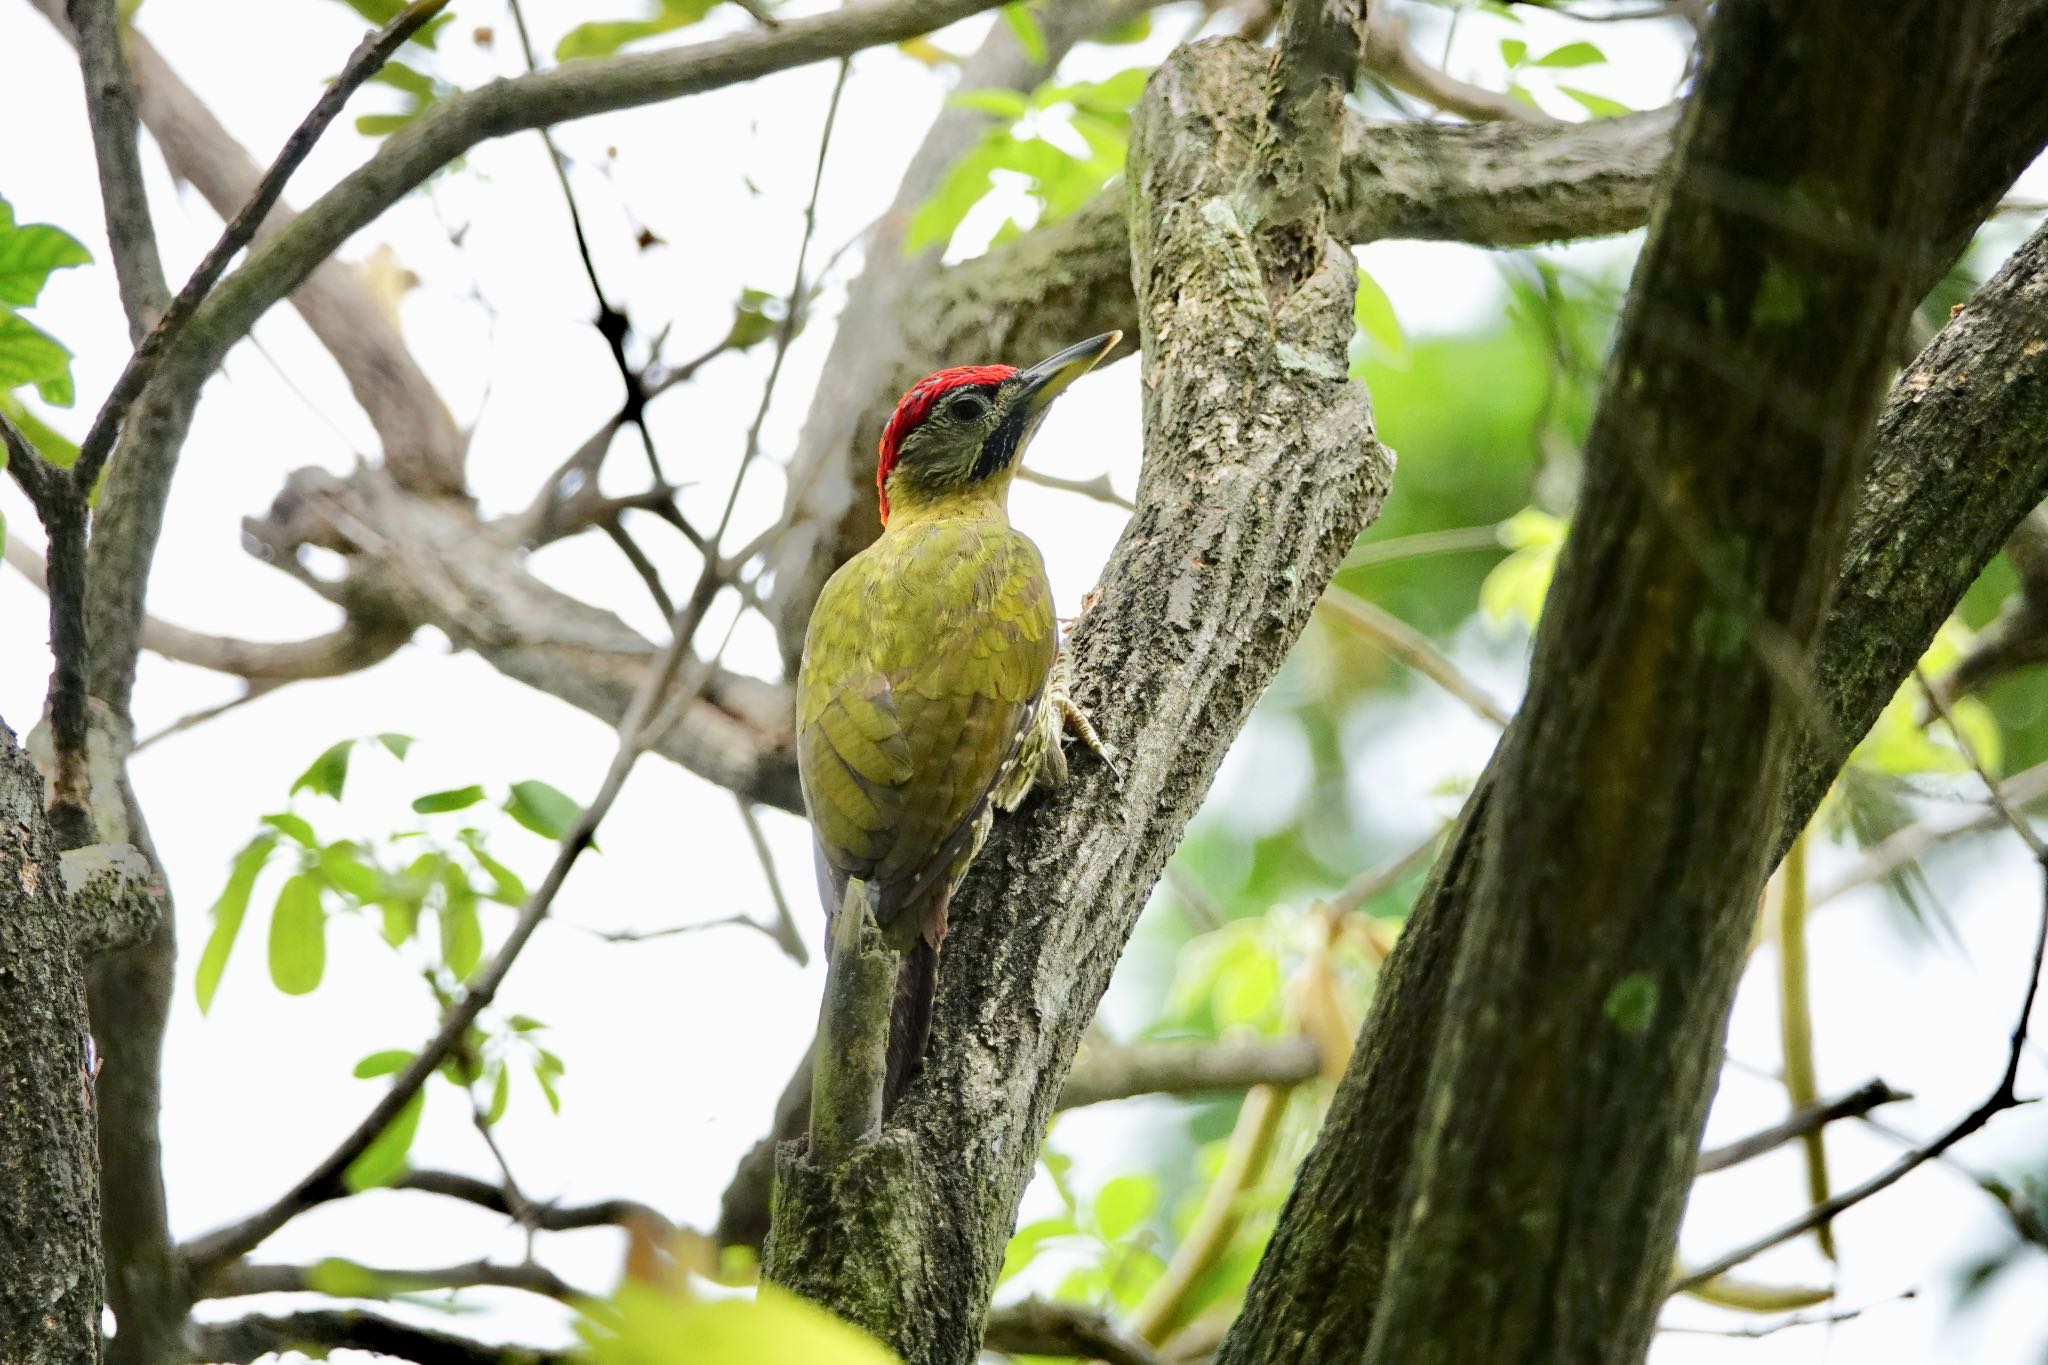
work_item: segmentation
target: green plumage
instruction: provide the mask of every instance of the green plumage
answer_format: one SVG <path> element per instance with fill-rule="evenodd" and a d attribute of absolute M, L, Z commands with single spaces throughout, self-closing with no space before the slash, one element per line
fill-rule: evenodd
<path fill-rule="evenodd" d="M 811 619 L 799 683 L 798 760 L 832 909 L 847 877 L 862 880 L 876 922 L 899 950 L 921 937 L 935 948 L 944 932 L 945 901 L 981 842 L 993 804 L 1017 805 L 1043 761 L 1053 717 L 1047 689 L 1057 647 L 1057 626 L 1041 556 L 1030 540 L 1009 526 L 1000 501 L 1003 488 L 978 487 L 946 498 L 901 508 L 881 537 L 828 581 Z"/>
<path fill-rule="evenodd" d="M 814 828 L 821 893 L 829 916 L 848 906 L 851 883 L 889 945 L 904 955 L 898 967 L 879 1112 L 887 1114 L 915 1072 L 928 1036 L 950 897 L 985 839 L 995 808 L 1014 809 L 1038 780 L 1055 785 L 1066 777 L 1062 730 L 1070 724 L 1107 760 L 1108 752 L 1056 683 L 1058 629 L 1043 561 L 1035 545 L 1009 525 L 1005 507 L 1015 469 L 1053 399 L 1115 346 L 1120 334 L 1111 333 L 1077 344 L 1024 371 L 1001 365 L 959 367 L 931 374 L 904 394 L 880 441 L 877 479 L 885 531 L 827 581 L 810 618 L 798 683 L 798 762 L 806 806 Z M 834 1037 L 822 1022 L 818 1066 L 833 1066 Z M 833 1017 L 834 989 L 828 981 L 826 1022 Z M 849 1039 L 847 1056 L 860 1056 L 861 1043 Z"/>

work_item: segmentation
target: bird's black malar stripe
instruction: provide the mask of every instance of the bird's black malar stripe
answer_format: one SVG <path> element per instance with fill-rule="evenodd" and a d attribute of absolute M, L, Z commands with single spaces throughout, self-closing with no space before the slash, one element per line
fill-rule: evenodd
<path fill-rule="evenodd" d="M 1020 402 L 1013 405 L 983 443 L 969 475 L 970 481 L 981 481 L 1002 471 L 1013 463 L 1034 415 L 1028 403 Z"/>

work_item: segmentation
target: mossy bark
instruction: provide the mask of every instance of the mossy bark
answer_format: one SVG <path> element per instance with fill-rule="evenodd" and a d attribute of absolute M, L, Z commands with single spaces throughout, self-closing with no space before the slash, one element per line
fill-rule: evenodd
<path fill-rule="evenodd" d="M 1545 616 L 1528 701 L 1450 840 L 1386 974 L 1359 1047 L 1222 1355 L 1223 1361 L 1630 1361 L 1641 1355 L 1659 1304 L 1758 885 L 1846 755 L 2005 532 L 2041 497 L 2048 457 L 2037 438 L 2045 363 L 2026 346 L 2041 317 L 2036 248 L 1984 291 L 1990 321 L 1939 341 L 1893 392 L 1873 473 L 1860 473 L 1872 402 L 1902 311 L 1928 282 L 1949 223 L 1929 212 L 1956 151 L 1981 10 L 1933 3 L 1903 7 L 1900 38 L 1873 42 L 1861 5 L 1724 5 L 1681 149 L 1675 197 L 1652 232 L 1589 448 L 1589 481 Z M 1978 393 L 1966 394 L 1963 356 L 1997 337 Z M 1948 411 L 1919 414 L 1933 390 Z"/>

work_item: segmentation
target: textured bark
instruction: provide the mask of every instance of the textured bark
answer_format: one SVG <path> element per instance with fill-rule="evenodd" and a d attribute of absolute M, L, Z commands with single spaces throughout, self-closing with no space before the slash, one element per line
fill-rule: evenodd
<path fill-rule="evenodd" d="M 12 1365 L 70 1365 L 98 1361 L 102 1276 L 98 1234 L 99 1200 L 87 1044 L 85 984 L 77 965 L 59 860 L 43 814 L 43 783 L 4 725 L 0 725 L 0 1359 Z"/>
<path fill-rule="evenodd" d="M 2048 356 L 2041 342 L 2048 236 L 2037 236 L 1895 386 L 1881 422 L 1878 454 L 1863 489 L 1831 610 L 1819 629 L 1811 676 L 1830 724 L 1787 751 L 1783 779 L 1757 779 L 1766 766 L 1716 744 L 1719 780 L 1750 790 L 1729 819 L 1742 828 L 1716 854 L 1715 862 L 1743 854 L 1743 875 L 1753 879 L 1802 827 L 1836 770 L 2010 528 L 2048 492 L 2048 445 L 2038 436 L 2048 412 Z M 1441 1244 L 1389 1249 L 1418 1196 L 1449 1223 L 1472 1213 L 1437 1201 L 1445 1192 L 1416 1153 L 1417 1137 L 1450 1100 L 1432 1084 L 1446 1038 L 1473 1010 L 1459 956 L 1487 957 L 1504 926 L 1478 909 L 1482 876 L 1510 819 L 1535 823 L 1569 781 L 1567 769 L 1542 773 L 1543 796 L 1510 801 L 1507 758 L 1490 770 L 1456 829 L 1382 980 L 1372 1015 L 1222 1357 L 1227 1361 L 1352 1359 L 1390 1303 L 1415 1303 L 1413 1278 L 1441 1252 Z M 1585 1206 L 1660 1225 L 1657 1244 L 1609 1240 L 1600 1269 L 1570 1258 L 1562 1232 L 1528 1263 L 1545 1268 L 1518 1311 L 1561 1314 L 1546 1324 L 1557 1359 L 1626 1359 L 1659 1292 L 1685 1164 L 1665 1145 L 1662 1186 L 1640 1181 L 1643 1158 L 1687 1124 L 1656 1112 L 1661 1099 L 1685 1121 L 1697 1120 L 1732 972 L 1724 923 L 1714 964 L 1696 969 L 1682 990 L 1662 989 L 1659 1015 L 1688 1010 L 1695 1048 L 1690 1074 L 1658 1090 L 1610 1066 L 1605 1116 L 1549 1110 L 1532 1131 L 1559 1133 L 1558 1143 L 1523 1140 L 1568 1170 L 1575 1152 L 1591 1149 L 1607 1162 L 1580 1192 Z M 1705 811 L 1678 820 L 1648 804 L 1630 816 L 1623 860 L 1649 856 L 1678 823 L 1690 827 Z M 1468 1274 L 1460 1265 L 1463 1311 L 1487 1330 L 1515 1328 L 1493 1313 L 1502 1282 Z M 1639 953 L 1675 932 L 1700 933 L 1673 884 L 1660 900 L 1655 929 L 1638 929 Z M 1586 1340 L 1606 1306 L 1628 1293 L 1636 1299 L 1635 1322 L 1622 1338 Z M 1580 521 L 1597 550 L 1629 535 L 1632 523 L 1592 518 L 1591 503 Z M 1945 242 L 1974 209 L 1967 199 L 1949 203 L 1933 239 Z M 1530 885 L 1531 917 L 1549 923 L 1561 897 Z M 1583 1043 L 1573 1058 L 1590 1078 L 1608 1056 Z M 1505 1163 L 1487 1176 L 1507 1193 L 1526 1172 Z M 1499 1054 L 1489 1064 L 1520 1085 L 1522 1057 Z M 1478 1126 L 1493 1109 L 1466 1099 L 1457 1121 Z M 1615 606 L 1608 593 L 1577 628 L 1591 631 Z M 1938 258 L 1905 281 L 1908 295 L 1929 283 Z M 1495 1229 L 1511 1238 L 1516 1214 L 1494 1209 Z M 1547 615 L 1569 623 L 1567 598 L 1557 596 Z M 1599 1024 L 1606 996 L 1578 1003 Z M 1464 1359 L 1494 1359 L 1460 1336 Z M 1691 419 L 1714 408 L 1691 402 Z M 1789 362 L 1776 375 L 1803 373 Z"/>
<path fill-rule="evenodd" d="M 771 1276 L 875 1331 L 916 1365 L 966 1365 L 980 1347 L 984 1313 L 1043 1133 L 1085 1027 L 1150 890 L 1234 735 L 1302 628 L 1329 575 L 1385 495 L 1391 460 L 1374 440 L 1365 391 L 1343 377 L 1354 285 L 1349 253 L 1322 229 L 1328 184 L 1304 185 L 1286 151 L 1265 158 L 1268 62 L 1253 47 L 1230 40 L 1177 52 L 1155 77 L 1137 112 L 1129 175 L 1145 348 L 1146 452 L 1135 514 L 1106 571 L 1098 602 L 1073 632 L 1078 697 L 1128 759 L 1122 783 L 1082 758 L 1074 785 L 999 823 L 953 904 L 931 1053 L 891 1127 L 833 1168 L 814 1166 L 796 1144 L 785 1148 L 766 1265 Z M 1244 220 L 1272 224 L 1254 241 Z"/>

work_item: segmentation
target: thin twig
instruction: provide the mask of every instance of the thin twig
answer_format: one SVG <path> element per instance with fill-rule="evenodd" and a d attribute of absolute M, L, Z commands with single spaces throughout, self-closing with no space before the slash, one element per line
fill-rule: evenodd
<path fill-rule="evenodd" d="M 1909 1094 L 1897 1091 L 1881 1080 L 1873 1079 L 1856 1090 L 1827 1103 L 1799 1109 L 1783 1120 L 1751 1135 L 1721 1146 L 1701 1150 L 1695 1170 L 1696 1174 L 1708 1174 L 1736 1166 L 1841 1119 L 1863 1116 L 1883 1105 L 1912 1099 Z"/>
<path fill-rule="evenodd" d="M 517 1213 L 507 1192 L 500 1186 L 459 1173 L 431 1170 L 412 1170 L 399 1177 L 391 1188 L 432 1194 L 462 1201 L 511 1217 L 536 1231 L 566 1231 L 609 1226 L 637 1226 L 651 1230 L 660 1239 L 667 1240 L 676 1230 L 672 1221 L 651 1206 L 628 1199 L 610 1199 L 584 1205 L 559 1205 L 528 1200 Z"/>
<path fill-rule="evenodd" d="M 445 7 L 448 0 L 414 0 L 387 25 L 364 39 L 286 142 L 249 201 L 231 221 L 126 364 L 82 442 L 71 476 L 80 487 L 93 486 L 133 403 L 235 254 L 248 244 L 297 168 L 356 89 L 382 66 L 392 53 Z"/>
<path fill-rule="evenodd" d="M 432 1268 L 380 1268 L 351 1265 L 345 1270 L 349 1280 L 364 1279 L 376 1287 L 376 1294 L 358 1292 L 363 1287 L 350 1282 L 339 1297 L 377 1297 L 430 1290 L 488 1287 L 518 1289 L 563 1302 L 589 1297 L 544 1266 L 531 1262 L 509 1266 L 481 1260 L 463 1264 Z M 238 1262 L 224 1268 L 199 1286 L 200 1297 L 208 1299 L 231 1298 L 270 1293 L 333 1293 L 327 1286 L 336 1282 L 327 1266 Z"/>
<path fill-rule="evenodd" d="M 1859 1307 L 1811 1314 L 1797 1314 L 1772 1323 L 1747 1326 L 1722 1328 L 1660 1324 L 1657 1330 L 1661 1333 L 1713 1336 L 1736 1339 L 1760 1339 L 1790 1329 L 1812 1326 L 1837 1324 L 1855 1319 L 1871 1309 L 1887 1303 L 1909 1300 L 1915 1297 L 1914 1291 L 1909 1290 L 1893 1299 Z"/>
<path fill-rule="evenodd" d="M 413 1058 L 362 1122 L 306 1176 L 264 1210 L 189 1243 L 181 1253 L 198 1277 L 245 1253 L 306 1208 L 347 1193 L 346 1172 L 401 1111 L 463 1038 L 479 1014 L 493 999 L 524 946 L 550 910 L 571 869 L 615 801 L 631 769 L 652 736 L 647 727 L 675 679 L 690 641 L 717 591 L 716 558 L 707 561 L 696 588 L 672 621 L 671 637 L 647 675 L 621 723 L 619 746 L 598 792 L 562 840 L 544 880 L 530 896 L 497 954 L 446 1016 L 434 1038 Z M 716 655 L 681 683 L 681 694 L 694 700 L 716 665 Z"/>
<path fill-rule="evenodd" d="M 1348 555 L 1340 568 L 1347 570 L 1422 556 L 1487 550 L 1504 551 L 1497 526 L 1487 525 L 1422 532 L 1376 541 L 1359 543 Z"/>
<path fill-rule="evenodd" d="M 1819 1226 L 1883 1190 L 1986 1126 L 1995 1116 L 2022 1103 L 2014 1090 L 2019 1068 L 2028 1040 L 2029 1023 L 2039 994 L 2044 957 L 2048 957 L 2048 850 L 2034 831 L 2010 805 L 1921 669 L 1915 671 L 1933 706 L 1940 712 L 1961 752 L 1984 783 L 2001 815 L 2033 852 L 2043 874 L 2043 893 L 2021 1006 L 2011 1032 L 2006 1064 L 1997 1086 L 1982 1103 L 1932 1141 L 1910 1151 L 1875 1176 L 1807 1210 L 1804 1214 L 1674 1282 L 1673 1293 L 1704 1283 L 1763 1252 Z"/>
<path fill-rule="evenodd" d="M 1449 826 L 1446 822 L 1389 863 L 1362 872 L 1328 899 L 1325 907 L 1334 914 L 1343 915 L 1352 913 L 1398 884 L 1417 870 L 1427 865 Z"/>
<path fill-rule="evenodd" d="M 1317 604 L 1317 610 L 1328 612 L 1396 658 L 1435 682 L 1484 719 L 1505 728 L 1512 716 L 1464 674 L 1453 661 L 1416 629 L 1384 609 L 1333 584 Z"/>
<path fill-rule="evenodd" d="M 1018 480 L 1055 490 L 1073 493 L 1126 510 L 1135 510 L 1135 502 L 1115 491 L 1106 472 L 1087 480 L 1064 478 L 1023 466 L 1018 468 L 1016 476 Z"/>
<path fill-rule="evenodd" d="M 1939 824 L 1924 821 L 1902 828 L 1866 849 L 1859 861 L 1811 896 L 1816 907 L 1854 890 L 1884 880 L 1916 862 L 1941 845 L 1963 837 L 2001 827 L 2005 818 L 1996 805 L 1987 802 L 1983 809 L 1962 820 Z M 2022 809 L 2048 796 L 2048 762 L 2017 773 L 1999 785 L 2008 805 Z"/>
<path fill-rule="evenodd" d="M 799 966 L 809 965 L 809 951 L 797 926 L 753 803 L 735 792 L 734 797 L 739 814 L 764 875 L 776 913 L 771 936 L 791 959 Z"/>

